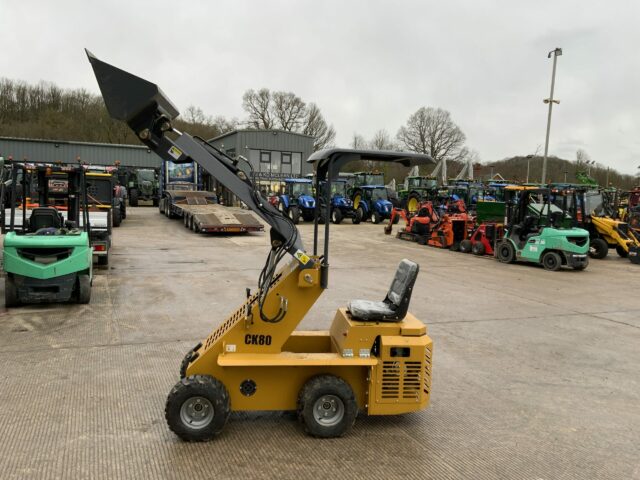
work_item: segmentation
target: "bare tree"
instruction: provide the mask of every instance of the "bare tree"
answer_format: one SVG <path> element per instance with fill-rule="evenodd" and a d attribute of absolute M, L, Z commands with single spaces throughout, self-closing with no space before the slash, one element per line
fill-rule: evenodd
<path fill-rule="evenodd" d="M 579 148 L 576 152 L 576 164 L 581 165 L 585 164 L 591 160 L 591 158 L 588 153 L 584 150 Z"/>
<path fill-rule="evenodd" d="M 364 149 L 368 148 L 368 144 L 366 140 L 362 135 L 355 133 L 354 133 L 352 141 L 351 146 L 354 149 Z"/>
<path fill-rule="evenodd" d="M 244 93 L 243 98 L 243 108 L 249 115 L 247 123 L 249 127 L 260 129 L 269 129 L 274 128 L 274 123 L 272 113 L 271 98 L 271 94 L 269 90 L 265 88 L 258 91 L 249 90 Z"/>
<path fill-rule="evenodd" d="M 410 116 L 405 126 L 401 127 L 397 134 L 397 138 L 403 147 L 411 151 L 428 154 L 437 162 L 451 160 L 463 160 L 468 153 L 464 146 L 466 136 L 452 120 L 449 112 L 439 108 L 423 107 Z"/>
<path fill-rule="evenodd" d="M 315 103 L 310 103 L 307 108 L 303 127 L 301 133 L 314 137 L 314 151 L 320 150 L 332 146 L 335 139 L 336 133 L 334 128 L 332 125 L 328 125 L 319 108 Z"/>
<path fill-rule="evenodd" d="M 374 133 L 373 139 L 369 142 L 369 147 L 374 150 L 396 150 L 396 144 L 392 140 L 388 132 L 384 129 L 380 129 Z"/>
<path fill-rule="evenodd" d="M 285 92 L 280 91 L 272 93 L 273 111 L 273 115 L 275 118 L 277 128 L 287 131 L 298 131 L 304 120 L 306 108 L 305 102 L 303 102 L 301 98 L 290 92 Z"/>

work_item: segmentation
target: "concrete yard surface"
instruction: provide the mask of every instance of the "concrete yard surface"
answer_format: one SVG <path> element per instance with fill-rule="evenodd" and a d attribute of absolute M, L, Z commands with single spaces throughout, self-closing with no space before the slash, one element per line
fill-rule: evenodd
<path fill-rule="evenodd" d="M 180 359 L 244 300 L 246 286 L 254 290 L 268 250 L 268 233 L 232 237 L 199 235 L 186 230 L 181 221 L 166 219 L 154 207 L 131 208 L 121 227 L 115 229 L 110 269 L 96 270 L 91 304 L 26 306 L 0 312 L 0 479 L 299 479 L 312 478 L 339 479 L 640 479 L 640 298 L 638 292 L 639 267 L 611 252 L 606 260 L 593 260 L 586 271 L 548 272 L 532 265 L 503 265 L 494 260 L 421 246 L 383 235 L 383 225 L 332 225 L 330 285 L 299 328 L 328 329 L 336 309 L 354 298 L 382 300 L 401 258 L 417 261 L 421 268 L 409 310 L 427 324 L 435 345 L 431 406 L 423 412 L 397 417 L 358 417 L 353 431 L 341 439 L 322 440 L 306 437 L 292 412 L 233 414 L 223 434 L 212 442 L 197 444 L 181 442 L 167 427 L 164 417 L 164 400 L 177 379 Z M 299 225 L 307 247 L 312 243 L 312 225 Z"/>

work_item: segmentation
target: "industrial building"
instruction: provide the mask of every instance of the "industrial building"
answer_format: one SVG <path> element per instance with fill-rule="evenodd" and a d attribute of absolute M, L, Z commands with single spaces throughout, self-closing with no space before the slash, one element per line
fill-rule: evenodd
<path fill-rule="evenodd" d="M 54 140 L 49 140 L 7 137 L 0 137 L 0 157 L 20 161 L 48 163 L 60 162 L 65 163 L 73 163 L 79 160 L 87 164 L 111 166 L 119 162 L 121 166 L 143 168 L 159 168 L 161 164 L 161 159 L 145 146 Z"/>
<path fill-rule="evenodd" d="M 232 157 L 237 158 L 241 156 L 245 158 L 250 162 L 253 173 L 253 182 L 266 192 L 278 192 L 283 178 L 302 177 L 313 172 L 313 167 L 305 162 L 313 152 L 314 137 L 303 134 L 279 130 L 255 130 L 248 129 L 232 131 L 208 141 Z"/>

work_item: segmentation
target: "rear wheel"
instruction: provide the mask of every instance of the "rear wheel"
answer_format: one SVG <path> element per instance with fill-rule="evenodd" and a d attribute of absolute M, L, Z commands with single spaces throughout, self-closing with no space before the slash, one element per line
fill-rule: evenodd
<path fill-rule="evenodd" d="M 13 276 L 8 273 L 5 279 L 5 307 L 8 308 L 14 307 L 19 305 L 20 303 L 18 296 L 17 290 Z"/>
<path fill-rule="evenodd" d="M 471 250 L 473 254 L 478 256 L 482 256 L 487 252 L 483 243 L 479 241 L 476 241 L 472 246 Z"/>
<path fill-rule="evenodd" d="M 229 417 L 231 408 L 228 391 L 220 381 L 212 377 L 204 375 L 195 375 L 183 379 L 175 385 L 168 396 L 165 408 L 165 417 L 170 428 L 177 436 L 186 441 L 207 441 L 212 439 L 222 431 Z"/>
<path fill-rule="evenodd" d="M 331 215 L 333 224 L 340 224 L 343 218 L 343 216 L 342 211 L 338 208 L 334 208 Z"/>
<path fill-rule="evenodd" d="M 313 436 L 325 438 L 340 437 L 350 430 L 355 422 L 358 409 L 353 391 L 348 383 L 338 377 L 331 375 L 320 375 L 310 379 L 301 390 L 298 400 L 298 417 L 304 425 L 305 431 Z"/>
<path fill-rule="evenodd" d="M 562 264 L 562 259 L 560 255 L 556 252 L 552 251 L 548 251 L 543 254 L 541 261 L 542 264 L 545 269 L 551 271 L 557 271 L 561 268 Z"/>
<path fill-rule="evenodd" d="M 515 260 L 515 249 L 511 243 L 511 242 L 507 240 L 502 240 L 498 245 L 496 251 L 496 255 L 499 261 L 503 263 L 513 263 Z"/>
<path fill-rule="evenodd" d="M 460 246 L 459 251 L 463 253 L 468 253 L 472 251 L 472 247 L 473 247 L 472 243 L 469 239 L 465 239 L 460 242 Z"/>
<path fill-rule="evenodd" d="M 623 258 L 627 258 L 629 254 L 628 250 L 625 250 L 621 245 L 617 245 L 616 247 L 616 251 L 619 256 Z"/>
<path fill-rule="evenodd" d="M 112 219 L 112 223 L 114 227 L 119 227 L 122 221 L 122 214 L 121 210 L 119 206 L 112 208 L 112 213 L 113 217 Z"/>
<path fill-rule="evenodd" d="M 420 196 L 416 193 L 412 193 L 407 197 L 406 206 L 407 211 L 412 214 L 417 212 L 419 208 L 420 204 Z"/>
<path fill-rule="evenodd" d="M 356 210 L 353 212 L 352 221 L 353 224 L 358 224 L 360 223 L 362 218 L 361 219 L 360 212 L 357 210 Z"/>
<path fill-rule="evenodd" d="M 90 278 L 88 274 L 79 274 L 77 280 L 77 303 L 84 304 L 90 303 L 91 295 L 91 283 Z"/>
<path fill-rule="evenodd" d="M 602 259 L 607 256 L 609 247 L 607 242 L 601 238 L 596 238 L 590 241 L 589 255 L 593 258 L 598 259 Z"/>
<path fill-rule="evenodd" d="M 139 198 L 138 190 L 134 188 L 132 188 L 129 193 L 129 202 L 130 206 L 135 207 L 137 207 Z"/>

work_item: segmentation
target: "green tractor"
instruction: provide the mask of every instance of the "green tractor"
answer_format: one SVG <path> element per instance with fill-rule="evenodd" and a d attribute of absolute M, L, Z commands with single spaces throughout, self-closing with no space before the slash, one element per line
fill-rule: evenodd
<path fill-rule="evenodd" d="M 539 264 L 549 271 L 558 271 L 565 265 L 576 270 L 583 270 L 588 266 L 589 240 L 589 232 L 581 228 L 575 228 L 575 219 L 569 214 L 570 208 L 566 200 L 562 208 L 550 202 L 550 190 L 546 188 L 514 186 L 507 186 L 505 190 L 505 232 L 503 238 L 496 247 L 495 255 L 500 262 L 507 263 L 521 261 Z"/>
<path fill-rule="evenodd" d="M 10 178 L 3 187 L 16 183 L 19 170 L 24 180 L 28 171 L 36 172 L 38 188 L 38 203 L 28 204 L 26 194 L 17 199 L 16 188 L 10 189 L 8 222 L 3 247 L 3 267 L 5 275 L 5 307 L 13 307 L 27 303 L 60 302 L 74 301 L 80 303 L 89 303 L 91 295 L 93 250 L 90 241 L 90 224 L 88 216 L 86 182 L 84 168 L 80 166 L 41 166 L 27 167 L 23 164 L 13 164 L 10 173 Z"/>
<path fill-rule="evenodd" d="M 405 209 L 410 213 L 416 213 L 422 201 L 432 201 L 437 198 L 438 188 L 438 183 L 436 177 L 414 175 L 406 177 L 401 189 L 398 190 L 398 195 L 401 207 Z"/>
<path fill-rule="evenodd" d="M 159 205 L 159 185 L 158 172 L 153 169 L 138 169 L 131 172 L 128 181 L 129 205 L 133 207 L 137 207 L 140 201 L 152 201 L 155 208 Z"/>

